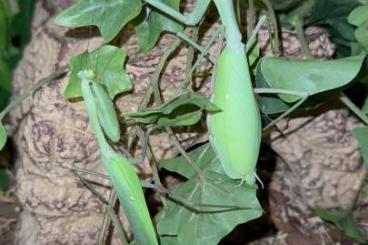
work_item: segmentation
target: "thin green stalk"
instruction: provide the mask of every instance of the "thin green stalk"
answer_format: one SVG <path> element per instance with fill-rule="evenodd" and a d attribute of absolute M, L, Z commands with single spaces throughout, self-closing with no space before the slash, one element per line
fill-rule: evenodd
<path fill-rule="evenodd" d="M 192 91 L 192 74 L 190 74 L 190 72 L 192 65 L 194 57 L 194 48 L 191 46 L 189 46 L 188 48 L 187 61 L 186 59 L 185 77 L 183 89 L 184 88 L 191 91 Z M 193 27 L 195 28 L 191 28 L 193 32 L 192 34 L 192 38 L 196 43 L 198 40 L 198 34 L 199 28 L 197 27 Z"/>
<path fill-rule="evenodd" d="M 247 28 L 247 37 L 249 38 L 254 28 L 255 20 L 255 11 L 254 0 L 248 0 L 248 8 L 246 14 L 247 17 L 248 15 Z"/>
<path fill-rule="evenodd" d="M 89 190 L 103 203 L 106 205 L 108 215 L 104 215 L 107 219 L 104 219 L 103 224 L 101 231 L 99 235 L 98 244 L 105 244 L 104 240 L 105 236 L 104 231 L 108 230 L 107 229 L 108 217 L 112 219 L 114 226 L 117 230 L 117 233 L 119 238 L 123 243 L 124 244 L 128 244 L 127 238 L 125 232 L 122 227 L 122 225 L 119 220 L 114 211 L 113 207 L 109 201 L 113 199 L 114 197 L 116 200 L 116 194 L 114 194 L 110 193 L 110 200 L 108 201 L 97 191 L 96 191 L 94 187 L 76 171 L 72 170 L 73 172 L 79 179 L 87 188 Z M 115 204 L 116 201 L 111 202 Z"/>
<path fill-rule="evenodd" d="M 311 54 L 307 40 L 306 41 L 303 25 L 301 18 L 298 18 L 298 19 L 294 21 L 294 27 L 300 41 L 303 55 L 304 60 L 305 59 L 311 59 L 313 58 Z"/>
<path fill-rule="evenodd" d="M 340 101 L 348 107 L 359 119 L 367 125 L 368 125 L 368 116 L 359 109 L 344 93 L 342 93 L 339 99 L 340 99 Z"/>
<path fill-rule="evenodd" d="M 224 27 L 222 26 L 220 26 L 215 32 L 210 39 L 207 44 L 204 50 L 206 54 L 210 48 L 220 34 L 221 33 L 224 31 Z M 198 66 L 201 60 L 204 56 L 205 55 L 201 53 L 194 64 L 191 68 L 189 74 L 187 74 L 185 79 L 188 79 L 187 76 L 193 74 L 194 71 Z M 214 62 L 213 64 L 215 64 Z"/>
<path fill-rule="evenodd" d="M 40 80 L 33 86 L 21 95 L 16 97 L 13 101 L 9 102 L 11 103 L 6 107 L 4 109 L 0 114 L 0 121 L 4 118 L 7 113 L 17 106 L 26 99 L 27 99 L 34 94 L 34 92 L 38 90 L 46 84 L 51 81 L 59 77 L 68 71 L 68 66 L 64 66 L 59 68 L 48 76 Z"/>
<path fill-rule="evenodd" d="M 247 54 L 251 48 L 252 48 L 256 41 L 257 35 L 260 29 L 264 23 L 267 19 L 267 18 L 268 17 L 263 15 L 259 20 L 257 24 L 254 29 L 253 29 L 249 38 L 246 44 L 246 47 L 245 50 Z"/>
<path fill-rule="evenodd" d="M 261 0 L 262 2 L 265 6 L 267 10 L 268 15 L 270 20 L 270 24 L 269 26 L 273 34 L 273 38 L 270 34 L 271 41 L 272 40 L 271 44 L 272 50 L 275 56 L 279 56 L 281 53 L 280 47 L 279 32 L 277 20 L 276 15 L 273 8 L 271 3 L 270 0 Z"/>

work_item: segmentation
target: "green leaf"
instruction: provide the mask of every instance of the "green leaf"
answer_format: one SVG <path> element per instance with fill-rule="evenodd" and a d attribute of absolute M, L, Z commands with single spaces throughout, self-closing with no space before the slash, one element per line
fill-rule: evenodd
<path fill-rule="evenodd" d="M 10 7 L 10 2 L 7 0 L 3 1 L 0 1 L 0 60 L 2 57 L 2 52 L 7 50 L 10 43 L 9 44 L 10 38 L 10 26 L 12 14 Z"/>
<path fill-rule="evenodd" d="M 205 97 L 199 93 L 195 92 L 196 93 L 187 93 L 180 95 L 169 101 L 157 108 L 149 108 L 143 111 L 139 112 L 127 112 L 122 114 L 128 118 L 134 119 L 136 122 L 146 124 L 154 124 L 162 126 L 185 126 L 192 125 L 196 123 L 200 120 L 203 109 L 212 112 L 217 112 L 221 110 L 212 103 Z"/>
<path fill-rule="evenodd" d="M 347 20 L 350 13 L 355 7 L 359 6 L 359 1 L 345 0 L 317 0 L 314 5 L 310 15 L 307 19 L 305 24 L 310 25 L 321 25 L 327 28 L 333 43 L 335 43 L 337 47 L 336 49 L 337 57 L 343 57 L 351 55 L 351 43 L 355 41 L 354 32 L 354 28 Z"/>
<path fill-rule="evenodd" d="M 7 135 L 6 130 L 3 124 L 0 121 L 0 150 L 4 148 L 2 147 L 4 147 L 7 140 Z"/>
<path fill-rule="evenodd" d="M 318 216 L 327 221 L 334 223 L 339 229 L 343 231 L 345 235 L 358 241 L 359 242 L 363 243 L 367 241 L 367 239 L 362 233 L 357 226 L 354 218 L 352 215 L 342 211 L 336 210 L 329 210 L 318 207 L 316 209 L 315 207 L 315 212 Z"/>
<path fill-rule="evenodd" d="M 175 171 L 190 179 L 186 182 L 175 188 L 172 192 L 187 200 L 188 202 L 201 208 L 200 211 L 188 205 L 185 206 L 176 201 L 168 200 L 167 205 L 156 217 L 158 233 L 164 244 L 198 244 L 205 245 L 216 244 L 237 225 L 261 217 L 262 211 L 256 196 L 256 188 L 245 184 L 239 186 L 239 181 L 232 180 L 225 175 L 222 169 L 219 161 L 208 143 L 188 153 L 191 158 L 195 161 L 206 178 L 201 180 L 191 169 L 180 165 L 188 165 L 182 156 L 172 159 L 163 161 L 160 165 L 168 170 Z"/>
<path fill-rule="evenodd" d="M 225 174 L 222 169 L 222 168 L 216 165 L 211 163 L 215 157 L 215 153 L 209 143 L 207 143 L 191 151 L 190 154 L 191 159 L 197 164 L 200 169 L 209 169 L 218 173 Z M 167 170 L 173 172 L 177 173 L 188 179 L 194 177 L 196 173 L 193 169 L 187 162 L 186 158 L 181 155 L 175 158 L 161 160 L 159 163 L 159 167 Z"/>
<path fill-rule="evenodd" d="M 175 33 L 182 31 L 182 25 L 168 16 L 154 8 L 152 8 L 148 5 L 145 5 L 144 9 L 140 17 L 141 22 L 136 24 L 135 31 L 138 37 L 139 48 L 139 52 L 146 52 L 153 48 L 159 38 L 161 33 L 165 31 Z M 180 0 L 160 0 L 160 2 L 163 2 L 174 9 L 179 11 Z"/>
<path fill-rule="evenodd" d="M 4 109 L 7 104 L 8 104 L 11 93 L 11 89 L 12 73 L 11 69 L 7 63 L 7 62 L 1 59 L 0 60 L 0 110 Z"/>
<path fill-rule="evenodd" d="M 353 129 L 352 134 L 353 136 L 358 142 L 362 157 L 363 157 L 365 163 L 368 164 L 368 126 L 360 126 Z"/>
<path fill-rule="evenodd" d="M 364 5 L 356 8 L 349 14 L 348 18 L 348 22 L 353 25 L 358 26 L 362 24 L 368 20 L 368 5 Z"/>
<path fill-rule="evenodd" d="M 282 100 L 275 94 L 259 94 L 259 105 L 260 109 L 263 114 L 273 114 L 280 113 L 286 111 L 291 107 Z M 266 82 L 264 79 L 261 79 L 256 77 L 256 87 L 259 88 L 270 88 L 270 87 Z M 256 74 L 259 75 L 261 74 Z"/>
<path fill-rule="evenodd" d="M 105 86 L 112 100 L 119 93 L 130 91 L 133 87 L 132 83 L 127 73 L 124 68 L 124 63 L 127 55 L 120 49 L 114 46 L 106 45 L 98 49 L 91 53 L 86 52 L 73 56 L 69 61 L 71 72 L 68 83 L 64 92 L 64 96 L 68 99 L 82 96 L 81 91 L 81 82 L 78 76 L 79 71 L 89 69 L 93 70 L 96 76 L 96 81 Z"/>
<path fill-rule="evenodd" d="M 11 30 L 13 38 L 17 38 L 19 42 L 19 47 L 22 51 L 26 45 L 27 45 L 31 38 L 31 25 L 32 23 L 35 6 L 35 0 L 29 0 L 25 1 L 21 0 L 17 0 L 19 9 L 19 13 L 18 13 L 14 16 Z M 21 57 L 21 52 L 19 52 L 19 54 L 17 58 L 20 59 Z"/>
<path fill-rule="evenodd" d="M 366 49 L 368 49 L 368 17 L 366 21 L 358 27 L 355 31 L 355 36 L 358 42 Z"/>
<path fill-rule="evenodd" d="M 0 191 L 4 192 L 8 190 L 9 190 L 10 186 L 10 178 L 5 168 L 0 167 Z"/>
<path fill-rule="evenodd" d="M 368 97 L 367 95 L 365 99 L 362 107 L 361 110 L 363 113 L 368 114 Z"/>
<path fill-rule="evenodd" d="M 263 57 L 259 65 L 258 64 L 256 79 L 260 79 L 267 83 L 270 88 L 276 88 L 299 92 L 307 92 L 310 96 L 318 93 L 323 92 L 341 87 L 352 81 L 357 75 L 360 70 L 366 55 L 360 55 L 341 59 L 329 61 L 301 60 L 291 60 L 286 58 L 270 57 Z M 297 101 L 300 97 L 287 95 L 280 95 L 280 98 L 289 103 Z"/>
<path fill-rule="evenodd" d="M 94 25 L 98 27 L 105 41 L 108 42 L 112 40 L 120 31 L 125 25 L 139 14 L 143 5 L 140 0 L 107 0 L 103 1 L 97 0 L 82 0 L 60 13 L 54 20 L 56 24 L 69 27 L 80 27 Z"/>

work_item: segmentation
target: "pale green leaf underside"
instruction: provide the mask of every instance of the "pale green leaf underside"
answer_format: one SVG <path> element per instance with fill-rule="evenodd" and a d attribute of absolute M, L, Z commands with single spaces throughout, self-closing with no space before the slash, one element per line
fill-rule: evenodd
<path fill-rule="evenodd" d="M 305 92 L 311 95 L 341 87 L 352 81 L 357 75 L 365 58 L 364 54 L 341 59 L 329 61 L 301 60 L 291 60 L 286 58 L 268 57 L 263 58 L 257 69 L 257 79 L 264 79 L 267 84 L 272 88 L 284 89 L 299 92 Z M 280 98 L 289 103 L 297 101 L 299 98 L 295 96 L 280 95 Z"/>
<path fill-rule="evenodd" d="M 209 143 L 207 143 L 199 147 L 198 147 L 190 152 L 191 159 L 202 169 L 206 169 L 210 168 L 210 170 L 223 174 L 225 174 L 222 169 L 223 168 L 215 164 L 211 164 L 215 157 L 215 153 Z M 161 160 L 159 163 L 159 167 L 167 170 L 173 172 L 177 173 L 188 179 L 194 177 L 196 173 L 193 169 L 187 162 L 186 158 L 181 155 L 179 157 Z"/>
<path fill-rule="evenodd" d="M 188 153 L 202 171 L 207 180 L 201 181 L 198 179 L 196 174 L 188 165 L 182 156 L 160 162 L 160 166 L 170 171 L 174 171 L 190 179 L 188 181 L 174 189 L 173 192 L 185 198 L 192 203 L 203 208 L 201 212 L 196 212 L 174 202 L 169 200 L 166 207 L 156 216 L 158 234 L 159 232 L 161 244 L 192 244 L 205 245 L 216 244 L 237 225 L 257 218 L 262 214 L 262 210 L 258 202 L 256 195 L 256 188 L 248 185 L 239 185 L 239 181 L 235 181 L 229 178 L 225 175 L 220 163 L 209 144 L 206 144 Z"/>
<path fill-rule="evenodd" d="M 358 42 L 366 49 L 368 49 L 368 17 L 367 15 L 367 20 L 362 24 L 355 30 L 355 36 Z"/>
<path fill-rule="evenodd" d="M 348 22 L 353 25 L 358 26 L 362 24 L 366 21 L 368 20 L 368 5 L 364 5 L 356 8 L 349 14 L 348 18 Z"/>
<path fill-rule="evenodd" d="M 120 49 L 113 46 L 105 45 L 91 53 L 86 52 L 73 56 L 69 61 L 71 72 L 67 86 L 64 92 L 64 96 L 69 99 L 83 96 L 82 95 L 81 90 L 81 82 L 78 76 L 79 71 L 88 69 L 93 70 L 96 76 L 96 81 L 104 86 L 107 90 L 111 99 L 112 99 L 118 94 L 123 92 L 130 91 L 133 87 L 132 83 L 127 73 L 124 68 L 124 63 L 127 55 Z"/>
<path fill-rule="evenodd" d="M 112 40 L 120 31 L 125 25 L 139 14 L 143 5 L 140 0 L 82 0 L 60 13 L 54 20 L 56 24 L 69 27 L 80 27 L 93 25 L 98 27 L 105 41 L 108 42 Z"/>
<path fill-rule="evenodd" d="M 185 126 L 192 125 L 198 122 L 202 115 L 202 110 L 205 110 L 213 112 L 220 111 L 220 109 L 213 104 L 204 96 L 197 92 L 193 93 L 188 93 L 180 95 L 172 99 L 161 106 L 157 108 L 149 108 L 143 111 L 139 112 L 127 112 L 122 114 L 126 117 L 133 119 L 137 122 L 145 124 L 154 124 L 162 126 Z"/>

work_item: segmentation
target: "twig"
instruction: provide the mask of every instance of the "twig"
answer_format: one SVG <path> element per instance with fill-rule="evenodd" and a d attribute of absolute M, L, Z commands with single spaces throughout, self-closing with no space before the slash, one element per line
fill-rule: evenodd
<path fill-rule="evenodd" d="M 48 76 L 48 77 L 41 79 L 34 85 L 29 89 L 26 90 L 22 95 L 18 96 L 6 107 L 4 109 L 0 114 L 0 121 L 4 118 L 7 113 L 17 106 L 23 101 L 33 95 L 35 91 L 36 91 L 49 82 L 57 78 L 62 75 L 66 72 L 68 71 L 68 66 L 64 66 L 60 68 L 59 68 Z"/>

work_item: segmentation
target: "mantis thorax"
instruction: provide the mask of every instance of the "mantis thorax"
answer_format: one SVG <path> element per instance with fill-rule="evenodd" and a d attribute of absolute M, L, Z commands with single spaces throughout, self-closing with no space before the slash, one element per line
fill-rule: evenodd
<path fill-rule="evenodd" d="M 78 77 L 82 80 L 87 80 L 92 82 L 96 77 L 96 75 L 94 71 L 92 70 L 82 70 L 78 73 Z"/>

